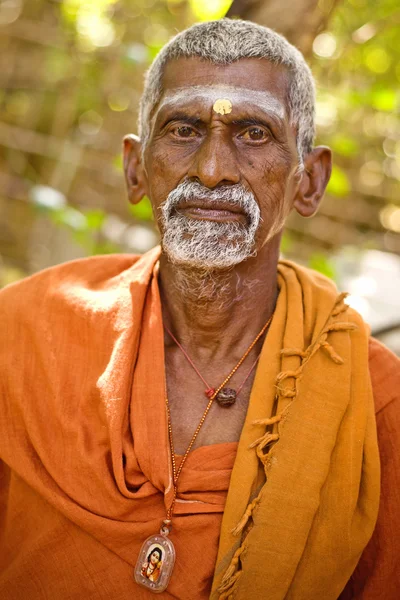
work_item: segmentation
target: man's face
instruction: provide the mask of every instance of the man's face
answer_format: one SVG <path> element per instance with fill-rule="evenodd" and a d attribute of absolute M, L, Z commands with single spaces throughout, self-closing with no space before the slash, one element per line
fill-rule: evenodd
<path fill-rule="evenodd" d="M 144 155 L 149 194 L 167 251 L 174 245 L 180 247 L 188 245 L 182 254 L 183 258 L 196 250 L 198 255 L 191 264 L 209 260 L 211 264 L 205 266 L 223 267 L 238 263 L 255 253 L 281 230 L 292 205 L 297 182 L 296 171 L 298 164 L 295 133 L 289 124 L 287 108 L 288 75 L 286 70 L 263 59 L 244 59 L 226 66 L 214 65 L 196 58 L 172 60 L 166 68 L 163 80 L 164 93 L 152 116 L 151 134 Z"/>

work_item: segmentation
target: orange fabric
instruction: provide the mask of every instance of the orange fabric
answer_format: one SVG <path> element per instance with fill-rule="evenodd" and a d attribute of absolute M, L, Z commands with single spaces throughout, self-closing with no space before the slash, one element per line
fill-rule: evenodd
<path fill-rule="evenodd" d="M 380 470 L 372 390 L 368 369 L 368 331 L 360 316 L 346 305 L 331 281 L 319 274 L 287 261 L 281 261 L 278 266 L 279 295 L 272 322 L 264 345 L 252 390 L 245 422 L 241 434 L 222 521 L 218 555 L 211 596 L 212 600 L 257 600 L 262 597 L 271 600 L 308 600 L 312 599 L 337 600 L 356 566 L 373 532 L 379 509 Z M 260 464 L 265 472 L 266 480 L 257 490 Z M 241 528 L 247 519 L 248 530 Z M 259 463 L 254 463 L 255 449 Z"/>
<path fill-rule="evenodd" d="M 165 401 L 163 338 L 160 303 L 154 265 L 159 253 L 157 249 L 140 261 L 130 256 L 92 258 L 59 266 L 3 290 L 0 295 L 0 312 L 3 316 L 0 327 L 0 452 L 1 462 L 0 565 L 0 598 L 10 600 L 133 600 L 141 600 L 153 595 L 134 582 L 133 569 L 142 543 L 149 536 L 158 532 L 172 493 Z M 167 591 L 158 598 L 187 600 L 189 584 L 191 598 L 207 598 L 217 552 L 216 543 L 210 545 L 210 536 L 219 530 L 234 450 L 232 446 L 230 452 L 200 448 L 189 457 L 180 481 L 181 494 L 176 505 L 173 540 L 177 556 L 174 574 Z"/>
<path fill-rule="evenodd" d="M 376 600 L 380 597 L 384 600 L 398 600 L 400 585 L 400 462 L 400 359 L 376 340 L 370 339 L 369 364 L 375 404 L 378 441 L 381 463 L 381 493 L 378 519 L 372 538 L 364 551 L 355 571 L 339 600 Z"/>
<path fill-rule="evenodd" d="M 143 600 L 153 595 L 135 584 L 132 572 L 143 539 L 157 531 L 165 509 L 163 491 L 171 485 L 164 402 L 163 334 L 157 285 L 147 288 L 154 271 L 131 256 L 112 256 L 73 262 L 44 272 L 0 292 L 1 323 L 0 334 L 0 598 L 7 600 L 76 600 Z M 204 600 L 209 596 L 216 557 L 221 520 L 237 444 L 222 444 L 199 448 L 191 453 L 181 476 L 173 539 L 179 557 L 167 592 L 158 595 L 161 599 Z M 400 489 L 391 467 L 392 460 L 398 460 L 400 421 L 391 422 L 399 401 L 394 402 L 394 363 L 388 373 L 388 350 L 380 348 L 372 353 L 370 361 L 376 403 L 381 407 L 378 417 L 378 435 L 385 445 L 382 478 L 383 493 L 390 492 L 372 538 L 350 583 L 353 591 L 369 584 L 369 595 L 355 598 L 377 598 L 373 590 L 385 588 L 387 576 L 399 567 L 390 551 L 395 548 L 400 525 L 396 504 L 396 490 Z M 385 548 L 374 549 L 374 540 L 385 536 Z M 372 580 L 370 574 L 371 555 L 377 565 Z M 385 594 L 385 600 L 394 600 L 395 596 Z"/>

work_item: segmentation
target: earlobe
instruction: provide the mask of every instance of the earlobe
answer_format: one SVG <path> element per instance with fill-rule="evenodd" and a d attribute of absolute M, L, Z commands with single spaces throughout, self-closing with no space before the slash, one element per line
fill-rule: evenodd
<path fill-rule="evenodd" d="M 317 210 L 322 199 L 331 174 L 332 164 L 332 158 L 331 151 L 328 147 L 322 146 L 318 146 L 311 151 L 304 159 L 304 169 L 301 175 L 301 179 L 296 194 L 293 205 L 299 214 L 305 217 L 313 216 Z"/>
<path fill-rule="evenodd" d="M 141 153 L 142 151 L 140 139 L 135 134 L 127 134 L 123 140 L 123 162 L 129 202 L 135 204 L 139 202 L 143 198 L 147 191 L 147 182 L 143 166 Z"/>

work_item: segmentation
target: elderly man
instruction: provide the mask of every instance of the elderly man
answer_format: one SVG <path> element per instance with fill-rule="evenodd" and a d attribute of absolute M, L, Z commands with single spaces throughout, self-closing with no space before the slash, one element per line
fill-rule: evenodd
<path fill-rule="evenodd" d="M 94 257 L 47 270 L 2 291 L 0 456 L 2 461 L 0 552 L 0 597 L 9 600 L 126 600 L 151 598 L 154 592 L 166 599 L 315 600 L 398 598 L 400 579 L 397 547 L 399 531 L 399 367 L 397 358 L 369 337 L 367 328 L 328 279 L 288 261 L 278 262 L 280 240 L 286 217 L 294 209 L 304 216 L 314 215 L 330 176 L 331 156 L 328 147 L 314 147 L 314 91 L 312 77 L 300 53 L 275 32 L 247 22 L 224 20 L 196 25 L 175 37 L 161 52 L 148 72 L 141 108 L 140 137 L 125 137 L 124 160 L 130 201 L 136 203 L 148 194 L 161 232 L 161 246 L 142 257 L 122 256 Z"/>

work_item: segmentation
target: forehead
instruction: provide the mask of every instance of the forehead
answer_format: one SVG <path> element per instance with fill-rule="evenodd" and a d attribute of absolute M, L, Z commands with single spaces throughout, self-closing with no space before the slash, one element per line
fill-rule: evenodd
<path fill-rule="evenodd" d="M 261 100 L 267 100 L 270 106 L 281 107 L 286 107 L 289 78 L 289 73 L 284 66 L 274 64 L 265 59 L 243 59 L 227 65 L 217 65 L 198 58 L 180 58 L 167 63 L 162 81 L 163 93 L 162 99 L 184 99 L 186 93 L 190 93 L 192 97 L 210 95 L 210 101 L 219 97 L 224 97 L 224 89 L 231 94 L 229 98 L 237 101 L 248 98 L 257 102 Z"/>
<path fill-rule="evenodd" d="M 213 106 L 214 112 L 221 114 L 229 113 L 233 111 L 233 115 L 237 108 L 252 110 L 260 109 L 266 113 L 270 112 L 283 119 L 286 113 L 285 106 L 278 99 L 268 92 L 263 92 L 256 90 L 241 87 L 225 85 L 216 85 L 210 84 L 205 86 L 195 86 L 180 88 L 169 90 L 165 93 L 159 105 L 159 109 L 161 112 L 165 109 L 189 106 L 195 106 L 199 110 L 201 105 L 206 105 Z M 219 107 L 222 105 L 228 106 L 228 110 Z"/>

